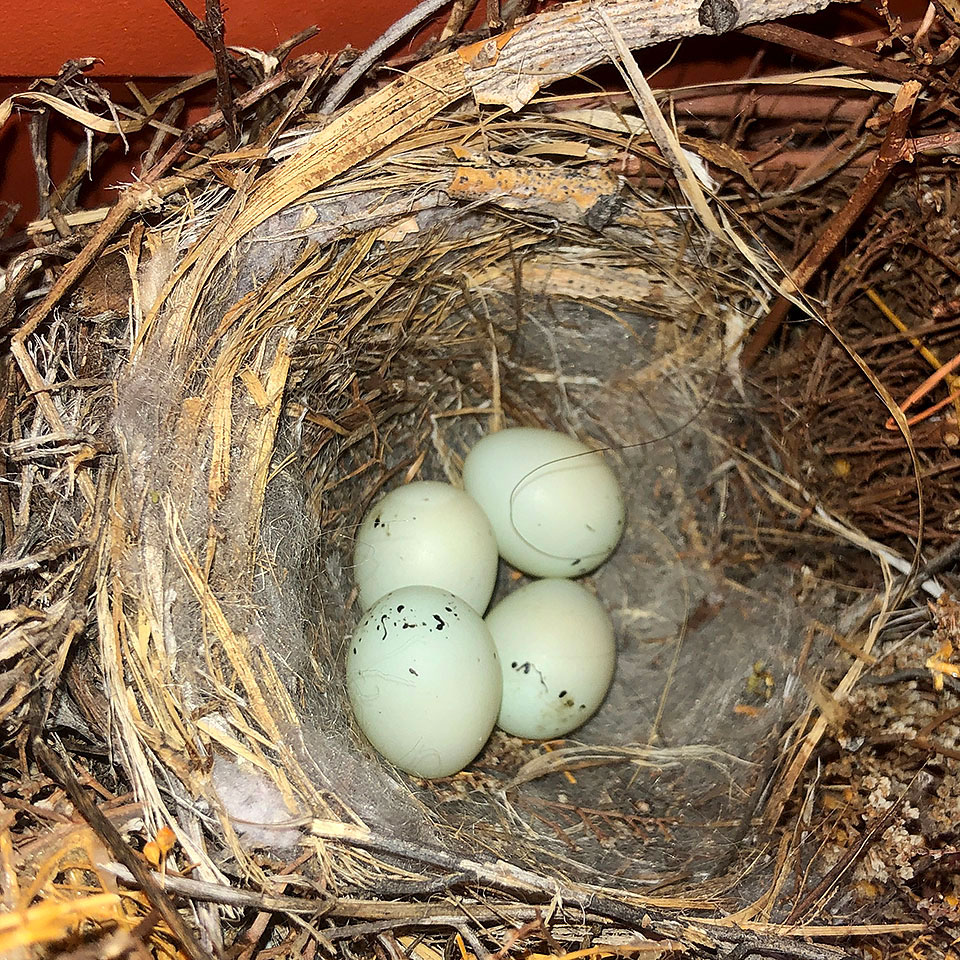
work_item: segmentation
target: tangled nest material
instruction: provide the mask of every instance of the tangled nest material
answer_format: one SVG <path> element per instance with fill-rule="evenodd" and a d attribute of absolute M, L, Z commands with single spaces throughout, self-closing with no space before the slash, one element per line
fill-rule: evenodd
<path fill-rule="evenodd" d="M 106 216 L 80 251 L 66 239 L 12 259 L 0 306 L 17 323 L 6 359 L 5 456 L 18 488 L 2 497 L 8 603 L 3 625 L 0 712 L 27 768 L 28 751 L 60 782 L 90 827 L 64 818 L 16 861 L 28 897 L 20 946 L 44 939 L 28 904 L 41 892 L 63 907 L 45 922 L 67 935 L 78 921 L 110 921 L 127 950 L 142 936 L 124 921 L 116 881 L 132 885 L 164 918 L 152 942 L 162 952 L 175 940 L 196 957 L 221 947 L 224 921 L 214 904 L 261 913 L 254 947 L 271 917 L 314 917 L 303 940 L 334 953 L 340 940 L 433 960 L 444 942 L 464 956 L 527 949 L 582 956 L 683 952 L 713 957 L 731 944 L 744 953 L 812 958 L 836 951 L 793 938 L 791 924 L 823 906 L 852 859 L 840 852 L 815 886 L 771 923 L 788 868 L 811 869 L 793 826 L 810 812 L 793 804 L 804 769 L 883 638 L 914 577 L 853 610 L 841 647 L 854 655 L 832 694 L 803 674 L 816 631 L 808 631 L 795 668 L 821 712 L 800 710 L 796 678 L 777 693 L 782 710 L 732 846 L 786 824 L 740 913 L 714 916 L 741 880 L 716 871 L 694 885 L 672 877 L 663 896 L 610 874 L 578 875 L 576 859 L 546 861 L 493 816 L 498 798 L 454 816 L 465 789 L 412 790 L 363 751 L 337 689 L 337 643 L 349 626 L 348 533 L 384 485 L 422 472 L 453 477 L 476 421 L 609 426 L 657 383 L 656 425 L 628 436 L 595 431 L 594 441 L 617 449 L 651 442 L 694 418 L 720 373 L 738 385 L 743 346 L 754 320 L 776 312 L 777 296 L 803 308 L 810 253 L 785 286 L 775 257 L 751 234 L 751 202 L 709 200 L 690 166 L 696 153 L 735 180 L 747 169 L 732 149 L 672 132 L 625 50 L 638 31 L 627 7 L 564 7 L 591 27 L 563 74 L 614 55 L 640 108 L 636 113 L 541 102 L 519 114 L 462 106 L 465 93 L 497 90 L 515 110 L 534 94 L 511 71 L 511 34 L 430 59 L 340 114 L 286 130 L 333 67 L 309 56 L 281 73 L 292 95 L 249 124 L 246 150 L 226 152 L 213 140 L 207 156 L 177 166 L 182 137 Z M 586 303 L 588 312 L 553 319 L 630 374 L 609 390 L 624 406 L 592 410 L 555 345 L 530 366 L 513 356 L 532 299 Z M 770 508 L 799 515 L 889 564 L 899 556 L 820 508 L 797 479 L 740 453 L 705 420 L 700 438 L 726 452 Z M 512 757 L 511 784 L 584 771 L 617 763 L 655 766 L 735 762 L 711 752 L 592 744 Z M 907 918 L 902 923 L 802 926 L 805 936 L 917 934 L 928 928 Z M 115 762 L 132 791 L 133 803 L 95 805 L 82 783 L 116 776 Z M 911 73 L 887 119 L 893 131 L 918 96 Z M 298 842 L 307 852 L 282 872 L 252 846 L 287 852 Z M 174 844 L 190 876 L 155 875 L 146 862 L 166 863 Z M 610 330 L 619 327 L 645 363 L 620 362 Z M 63 253 L 70 264 L 45 288 L 38 265 Z M 191 897 L 201 940 L 177 910 L 171 895 Z M 678 3 L 672 33 L 691 33 L 696 10 Z M 85 762 L 76 759 L 106 743 L 114 763 Z M 72 761 L 44 735 L 51 728 L 74 744 Z M 122 837 L 134 830 L 149 841 L 141 858 Z M 621 810 L 637 850 L 641 815 Z M 532 21 L 537 43 L 552 35 L 550 17 Z M 294 953 L 298 920 L 277 926 Z M 590 342 L 588 327 L 613 314 L 612 325 Z M 867 836 L 892 826 L 883 805 Z M 954 634 L 941 614 L 940 646 Z M 467 793 L 489 789 L 466 774 Z M 943 911 L 931 896 L 926 919 Z"/>

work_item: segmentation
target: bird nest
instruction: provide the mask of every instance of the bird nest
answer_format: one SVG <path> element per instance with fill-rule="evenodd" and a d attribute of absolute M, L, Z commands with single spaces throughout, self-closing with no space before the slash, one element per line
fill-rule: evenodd
<path fill-rule="evenodd" d="M 779 823 L 824 729 L 804 704 L 834 702 L 806 673 L 840 629 L 809 627 L 819 617 L 842 623 L 835 599 L 799 583 L 794 562 L 773 550 L 759 566 L 750 514 L 758 494 L 889 562 L 895 555 L 820 509 L 758 453 L 764 449 L 740 374 L 743 341 L 780 298 L 806 305 L 750 226 L 746 203 L 708 199 L 716 186 L 702 160 L 742 173 L 733 150 L 680 135 L 667 124 L 626 50 L 625 23 L 587 14 L 593 40 L 620 64 L 638 109 L 543 99 L 515 112 L 464 104 L 463 94 L 500 83 L 515 100 L 522 93 L 495 70 L 499 39 L 433 57 L 343 112 L 285 127 L 324 68 L 307 57 L 298 94 L 250 127 L 249 146 L 171 168 L 183 144 L 120 200 L 35 306 L 27 308 L 34 267 L 24 255 L 7 270 L 7 304 L 19 320 L 6 364 L 5 455 L 19 486 L 3 499 L 9 607 L 5 613 L 0 717 L 66 790 L 91 827 L 36 852 L 38 890 L 70 868 L 89 891 L 87 918 L 116 909 L 117 883 L 143 889 L 174 937 L 199 956 L 223 937 L 217 904 L 291 918 L 329 916 L 333 925 L 306 927 L 323 946 L 364 938 L 432 960 L 438 931 L 455 934 L 451 948 L 484 956 L 498 930 L 503 954 L 528 939 L 554 952 L 605 931 L 601 953 L 715 952 L 725 942 L 812 957 L 820 948 L 784 940 L 761 905 L 780 888 L 793 832 L 751 861 L 743 851 Z M 629 525 L 617 553 L 586 581 L 610 611 L 617 629 L 618 675 L 602 710 L 570 739 L 540 744 L 496 733 L 470 768 L 453 777 L 429 782 L 402 775 L 373 753 L 353 724 L 344 690 L 343 648 L 358 615 L 351 575 L 353 533 L 368 506 L 389 487 L 421 477 L 458 482 L 465 452 L 481 435 L 508 425 L 549 426 L 603 449 L 625 492 Z M 858 606 L 842 625 L 859 638 L 839 691 L 855 685 L 892 607 L 890 585 L 876 607 Z M 84 785 L 130 787 L 131 805 L 96 807 Z M 173 905 L 173 895 L 193 899 L 203 944 Z M 147 842 L 142 858 L 123 838 L 132 831 Z M 519 578 L 504 568 L 499 592 Z"/>

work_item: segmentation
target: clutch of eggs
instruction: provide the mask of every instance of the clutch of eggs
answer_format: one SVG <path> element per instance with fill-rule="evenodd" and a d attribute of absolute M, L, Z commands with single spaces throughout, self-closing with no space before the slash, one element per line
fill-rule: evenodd
<path fill-rule="evenodd" d="M 614 473 L 600 455 L 572 437 L 549 430 L 512 427 L 484 437 L 471 450 L 464 463 L 464 492 L 446 483 L 419 480 L 391 491 L 370 509 L 357 532 L 353 569 L 360 606 L 366 613 L 351 639 L 346 666 L 348 692 L 359 727 L 382 756 L 404 770 L 420 777 L 443 777 L 458 772 L 479 753 L 496 723 L 508 733 L 537 740 L 559 737 L 582 725 L 600 706 L 614 673 L 615 647 L 610 619 L 592 593 L 568 579 L 596 569 L 614 551 L 625 526 L 625 506 Z M 507 596 L 482 620 L 496 582 L 499 554 L 524 574 L 549 578 L 526 585 Z"/>
<path fill-rule="evenodd" d="M 615 475 L 601 455 L 574 438 L 558 432 L 534 428 L 510 428 L 485 436 L 471 450 L 464 463 L 463 476 L 465 490 L 482 508 L 493 527 L 500 555 L 518 570 L 536 577 L 577 577 L 598 567 L 614 550 L 625 527 L 625 506 Z"/>

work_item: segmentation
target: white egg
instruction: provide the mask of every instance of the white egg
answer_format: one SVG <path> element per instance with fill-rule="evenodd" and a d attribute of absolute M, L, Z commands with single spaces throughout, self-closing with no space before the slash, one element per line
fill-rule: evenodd
<path fill-rule="evenodd" d="M 366 515 L 357 534 L 354 555 L 354 576 L 362 609 L 368 609 L 387 593 L 407 585 L 428 585 L 447 590 L 466 601 L 482 616 L 493 592 L 497 574 L 498 556 L 496 540 L 488 520 L 476 502 L 464 492 L 446 483 L 422 481 L 402 486 L 388 493 Z"/>
<path fill-rule="evenodd" d="M 352 635 L 346 659 L 347 691 L 359 726 L 375 749 L 391 763 L 416 776 L 432 778 L 452 775 L 467 765 L 483 747 L 495 724 L 501 701 L 502 675 L 493 640 L 483 620 L 470 605 L 446 591 L 430 586 L 407 586 L 386 595 L 368 611 Z"/>
<path fill-rule="evenodd" d="M 465 461 L 463 475 L 465 489 L 484 510 L 493 528 L 502 557 L 519 570 L 537 577 L 575 577 L 595 569 L 611 554 L 620 539 L 625 525 L 625 507 L 617 480 L 602 456 L 567 434 L 532 428 L 510 428 L 484 437 L 472 448 Z"/>
<path fill-rule="evenodd" d="M 547 739 L 562 736 L 580 726 L 597 710 L 607 693 L 613 677 L 616 653 L 612 622 L 599 601 L 581 585 L 566 579 L 546 579 L 525 585 L 501 600 L 485 618 L 498 652 L 503 676 L 503 693 L 498 725 L 508 733 L 526 738 Z"/>

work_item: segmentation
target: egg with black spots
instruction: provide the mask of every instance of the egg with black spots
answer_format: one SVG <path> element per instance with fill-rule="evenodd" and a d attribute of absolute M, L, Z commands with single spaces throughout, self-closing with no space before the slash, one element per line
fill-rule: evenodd
<path fill-rule="evenodd" d="M 470 604 L 448 592 L 432 586 L 405 586 L 382 597 L 365 615 L 347 647 L 346 674 L 348 695 L 359 727 L 375 749 L 385 758 L 407 773 L 426 778 L 449 776 L 464 768 L 480 752 L 493 729 L 501 705 L 502 675 L 496 649 L 486 624 Z"/>
<path fill-rule="evenodd" d="M 495 605 L 485 619 L 500 658 L 503 681 L 502 701 L 497 724 L 508 733 L 529 739 L 550 739 L 568 734 L 588 720 L 600 706 L 613 680 L 616 651 L 612 621 L 599 601 L 582 585 L 564 578 L 535 581 L 517 589 Z"/>

